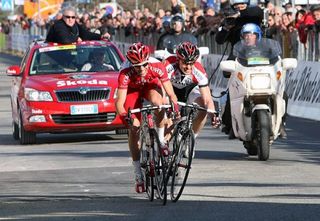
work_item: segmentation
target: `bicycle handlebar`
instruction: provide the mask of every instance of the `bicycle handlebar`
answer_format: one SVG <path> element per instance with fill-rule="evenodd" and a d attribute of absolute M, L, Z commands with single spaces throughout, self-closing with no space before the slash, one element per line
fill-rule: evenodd
<path fill-rule="evenodd" d="M 161 105 L 157 106 L 149 105 L 143 106 L 142 108 L 138 108 L 129 110 L 130 115 L 131 114 L 136 113 L 143 112 L 147 111 L 152 110 L 164 109 L 171 108 L 171 105 L 169 104 L 164 104 L 166 105 Z"/>
<path fill-rule="evenodd" d="M 196 103 L 191 103 L 179 102 L 178 100 L 177 104 L 178 102 L 178 105 L 185 107 L 194 108 L 202 111 L 206 111 L 206 112 L 214 114 L 218 114 L 218 112 L 214 110 L 205 108 L 200 106 Z"/>
<path fill-rule="evenodd" d="M 141 108 L 132 109 L 128 111 L 129 113 L 130 114 L 131 114 L 148 111 L 150 110 L 154 110 L 165 109 L 172 108 L 172 105 L 168 104 L 164 104 L 166 105 L 161 105 L 157 106 L 149 105 L 144 106 Z M 214 110 L 205 108 L 200 106 L 196 103 L 191 103 L 179 102 L 179 101 L 177 102 L 179 106 L 187 107 L 197 109 L 202 111 L 206 111 L 206 112 L 214 114 L 218 114 L 218 112 Z"/>

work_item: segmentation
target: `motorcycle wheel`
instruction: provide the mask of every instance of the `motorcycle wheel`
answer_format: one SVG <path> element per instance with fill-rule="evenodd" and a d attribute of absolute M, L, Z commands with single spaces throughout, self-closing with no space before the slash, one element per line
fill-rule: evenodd
<path fill-rule="evenodd" d="M 270 129 L 269 112 L 268 114 L 267 110 L 258 110 L 257 113 L 257 132 L 256 130 L 257 136 L 258 156 L 259 160 L 265 161 L 269 159 L 270 145 Z"/>

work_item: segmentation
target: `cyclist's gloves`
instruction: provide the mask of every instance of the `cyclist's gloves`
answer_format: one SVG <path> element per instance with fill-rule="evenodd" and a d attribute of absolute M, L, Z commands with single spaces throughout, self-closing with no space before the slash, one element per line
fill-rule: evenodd
<path fill-rule="evenodd" d="M 131 125 L 132 121 L 131 123 L 131 118 L 129 117 L 127 112 L 122 112 L 124 113 L 120 113 L 119 115 L 123 123 L 128 124 L 126 125 Z"/>
<path fill-rule="evenodd" d="M 178 103 L 175 102 L 171 102 L 171 108 L 168 109 L 168 115 L 171 119 L 171 117 L 175 118 L 179 118 L 180 116 L 179 107 Z"/>
<path fill-rule="evenodd" d="M 174 102 L 173 103 L 174 112 L 176 115 L 180 115 L 179 107 L 178 103 Z"/>
<path fill-rule="evenodd" d="M 220 121 L 219 114 L 218 113 L 214 113 L 211 119 L 211 124 L 213 128 L 218 128 L 220 126 L 221 122 Z"/>

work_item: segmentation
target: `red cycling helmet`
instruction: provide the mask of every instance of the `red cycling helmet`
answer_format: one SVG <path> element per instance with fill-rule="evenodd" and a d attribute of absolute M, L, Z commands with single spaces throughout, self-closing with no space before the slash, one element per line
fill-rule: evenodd
<path fill-rule="evenodd" d="M 150 52 L 149 47 L 140 42 L 139 42 L 131 45 L 128 50 L 126 56 L 129 61 L 134 65 L 140 65 L 145 63 L 148 61 L 150 54 Z"/>
<path fill-rule="evenodd" d="M 194 63 L 198 59 L 200 54 L 199 50 L 196 45 L 195 45 L 190 42 L 183 42 L 179 44 L 176 49 L 176 54 L 178 59 L 183 61 L 185 63 Z"/>

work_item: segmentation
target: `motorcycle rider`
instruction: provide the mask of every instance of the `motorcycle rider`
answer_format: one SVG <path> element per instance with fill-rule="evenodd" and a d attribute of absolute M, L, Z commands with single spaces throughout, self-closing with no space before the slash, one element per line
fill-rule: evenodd
<path fill-rule="evenodd" d="M 216 34 L 215 40 L 218 44 L 222 44 L 228 41 L 231 45 L 230 53 L 227 60 L 233 60 L 235 59 L 232 52 L 234 46 L 240 39 L 240 33 L 243 26 L 248 23 L 253 23 L 259 26 L 262 22 L 263 18 L 263 11 L 260 7 L 256 6 L 248 7 L 249 0 L 230 0 L 231 8 L 225 8 L 225 14 L 226 18 L 223 21 Z M 222 122 L 224 126 L 223 131 L 227 134 L 229 134 L 229 139 L 234 139 L 235 137 L 232 128 L 232 124 L 230 106 L 230 99 L 228 94 L 227 96 L 227 100 L 224 112 L 222 116 Z M 229 78 L 231 74 L 223 71 L 224 77 Z"/>
<path fill-rule="evenodd" d="M 251 50 L 245 53 L 251 54 L 255 53 L 254 49 L 257 43 L 261 40 L 262 36 L 262 31 L 259 26 L 253 23 L 249 23 L 245 25 L 244 25 L 242 29 L 241 30 L 241 37 L 244 42 L 247 46 L 250 46 Z M 281 124 L 279 133 L 281 134 L 278 136 L 285 139 L 287 135 L 284 126 L 286 118 L 286 110 L 285 113 L 283 117 L 282 118 L 282 122 Z M 285 101 L 286 105 L 285 109 L 287 110 L 287 107 L 288 99 L 287 95 L 284 91 L 283 98 Z M 263 52 L 270 53 L 272 52 L 266 48 Z M 260 50 L 259 55 L 261 55 L 261 51 Z M 265 57 L 270 57 L 267 55 L 265 55 Z M 280 49 L 280 44 L 279 47 Z"/>
<path fill-rule="evenodd" d="M 163 40 L 166 36 L 171 34 L 170 21 L 171 23 L 171 16 L 164 16 L 162 19 L 162 27 L 163 29 L 162 33 L 159 38 L 157 43 L 156 50 L 160 50 L 164 49 Z"/>
<path fill-rule="evenodd" d="M 179 43 L 188 41 L 193 43 L 193 44 L 197 45 L 197 40 L 195 36 L 194 36 L 189 32 L 185 31 L 184 22 L 184 20 L 181 15 L 177 14 L 171 18 L 170 24 L 171 32 L 167 35 L 165 37 L 161 38 L 157 44 L 157 50 L 162 50 L 167 49 L 169 53 L 174 54 L 175 52 L 176 47 Z"/>

